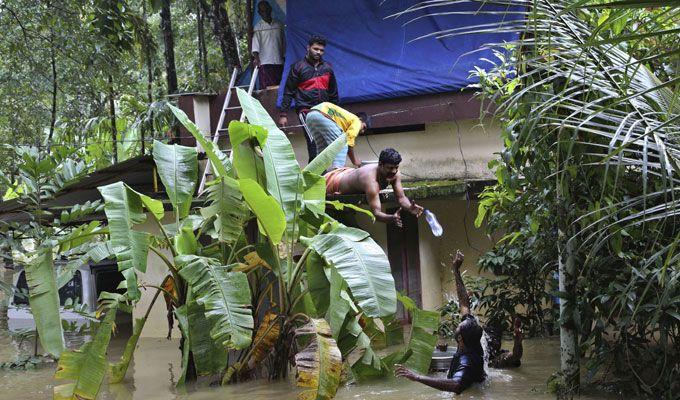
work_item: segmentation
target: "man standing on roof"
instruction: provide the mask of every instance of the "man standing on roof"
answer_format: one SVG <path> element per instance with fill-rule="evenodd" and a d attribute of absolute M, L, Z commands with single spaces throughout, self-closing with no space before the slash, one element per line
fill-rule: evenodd
<path fill-rule="evenodd" d="M 261 89 L 265 89 L 269 86 L 275 86 L 280 84 L 282 76 L 285 53 L 285 38 L 283 28 L 283 24 L 279 21 L 273 19 L 272 14 L 272 6 L 265 0 L 261 0 L 258 4 L 258 13 L 262 19 L 255 25 L 253 34 L 252 45 L 253 64 L 259 67 L 259 80 Z"/>
<path fill-rule="evenodd" d="M 332 170 L 325 175 L 326 181 L 326 195 L 341 194 L 352 194 L 365 193 L 370 208 L 377 221 L 388 223 L 393 223 L 399 227 L 403 226 L 400 214 L 403 209 L 417 217 L 423 214 L 423 207 L 408 199 L 405 194 L 402 186 L 399 168 L 401 157 L 397 151 L 391 148 L 387 148 L 380 152 L 378 164 L 370 164 L 357 168 L 340 168 Z M 380 190 L 385 189 L 388 185 L 392 186 L 395 199 L 400 207 L 394 214 L 383 213 L 379 194 Z"/>
<path fill-rule="evenodd" d="M 337 84 L 334 72 L 331 65 L 322 58 L 326 45 L 326 39 L 320 36 L 314 35 L 309 39 L 305 58 L 291 66 L 284 88 L 278 124 L 282 127 L 288 125 L 287 114 L 294 99 L 295 103 L 295 110 L 303 126 L 305 125 L 304 115 L 312 107 L 323 102 L 329 102 L 337 104 L 339 101 Z M 304 128 L 310 162 L 317 154 L 315 143 L 310 134 Z"/>
<path fill-rule="evenodd" d="M 339 152 L 329 168 L 331 170 L 344 167 L 347 155 L 354 166 L 360 167 L 361 162 L 356 156 L 354 152 L 355 138 L 366 129 L 366 114 L 362 113 L 358 116 L 330 102 L 325 102 L 312 107 L 307 114 L 305 120 L 306 126 L 314 141 L 318 154 L 326 148 L 335 140 L 344 133 L 348 144 Z"/>

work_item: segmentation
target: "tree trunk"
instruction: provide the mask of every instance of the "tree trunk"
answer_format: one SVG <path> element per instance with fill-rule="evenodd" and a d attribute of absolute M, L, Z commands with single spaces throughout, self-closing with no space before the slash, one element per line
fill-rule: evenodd
<path fill-rule="evenodd" d="M 112 139 L 113 157 L 113 164 L 117 163 L 118 159 L 117 148 L 117 133 L 116 120 L 115 97 L 114 86 L 113 82 L 113 78 L 111 74 L 108 75 L 109 91 L 109 104 L 110 118 Z"/>
<path fill-rule="evenodd" d="M 208 85 L 208 76 L 207 53 L 205 42 L 205 30 L 204 25 L 205 15 L 200 4 L 197 4 L 197 33 L 198 39 L 199 61 L 199 72 L 201 79 L 203 89 L 206 89 Z"/>
<path fill-rule="evenodd" d="M 575 264 L 574 245 L 566 236 L 565 231 L 559 230 L 558 249 L 560 256 L 558 267 L 559 277 L 559 292 L 566 294 L 567 298 L 560 297 L 560 358 L 561 362 L 560 367 L 561 373 L 564 380 L 564 385 L 559 394 L 559 398 L 570 398 L 578 391 L 580 370 L 580 354 L 578 346 L 578 337 L 575 322 L 573 318 L 573 311 L 575 296 Z"/>
<path fill-rule="evenodd" d="M 160 25 L 163 37 L 164 45 L 164 54 L 166 71 L 167 87 L 168 94 L 172 94 L 177 93 L 178 86 L 176 68 L 174 54 L 174 40 L 171 19 L 171 15 L 170 0 L 162 0 L 162 5 L 160 14 L 161 20 Z"/>
<path fill-rule="evenodd" d="M 240 67 L 240 62 L 238 54 L 236 39 L 230 24 L 224 0 L 214 0 L 209 8 L 205 0 L 201 0 L 200 4 L 206 14 L 212 22 L 213 31 L 219 43 L 223 58 L 224 66 L 228 72 L 235 66 Z"/>
<path fill-rule="evenodd" d="M 145 45 L 144 47 L 147 72 L 147 100 L 150 105 L 153 101 L 153 70 L 151 49 L 149 45 Z M 142 1 L 142 10 L 143 20 L 145 24 L 147 24 L 148 16 L 147 14 L 146 1 Z"/>
<path fill-rule="evenodd" d="M 57 111 L 57 76 L 56 61 L 54 47 L 54 32 L 52 28 L 50 28 L 50 57 L 52 77 L 52 103 L 51 112 L 50 127 L 48 136 L 47 141 L 47 148 L 48 152 L 50 151 L 55 128 Z"/>

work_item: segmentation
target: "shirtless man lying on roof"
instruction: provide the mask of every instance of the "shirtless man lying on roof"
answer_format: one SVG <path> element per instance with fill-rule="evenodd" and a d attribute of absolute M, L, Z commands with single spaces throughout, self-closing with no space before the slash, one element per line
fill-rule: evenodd
<path fill-rule="evenodd" d="M 378 221 L 386 223 L 393 223 L 400 227 L 403 225 L 400 215 L 401 211 L 406 210 L 418 218 L 423 212 L 423 208 L 410 200 L 405 196 L 401 181 L 401 177 L 398 169 L 402 158 L 397 151 L 391 148 L 386 148 L 380 154 L 378 164 L 371 164 L 356 168 L 349 167 L 334 169 L 326 174 L 326 193 L 331 195 L 336 194 L 356 194 L 365 193 L 371 210 Z M 389 183 L 393 186 L 395 198 L 401 207 L 393 214 L 387 214 L 382 211 L 379 195 L 380 190 L 385 189 Z"/>

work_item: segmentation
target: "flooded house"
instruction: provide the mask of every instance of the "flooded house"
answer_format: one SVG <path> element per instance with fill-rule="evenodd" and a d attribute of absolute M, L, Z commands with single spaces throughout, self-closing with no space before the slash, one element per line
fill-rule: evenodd
<path fill-rule="evenodd" d="M 470 73 L 476 66 L 492 66 L 485 59 L 493 59 L 492 51 L 481 48 L 481 43 L 511 41 L 515 34 L 483 35 L 476 40 L 453 37 L 423 37 L 437 30 L 456 29 L 456 17 L 424 16 L 424 12 L 400 16 L 395 14 L 404 9 L 402 4 L 369 2 L 349 15 L 338 6 L 330 10 L 325 4 L 301 7 L 281 0 L 271 2 L 275 18 L 285 22 L 286 51 L 284 81 L 291 64 L 304 57 L 309 37 L 315 33 L 328 39 L 324 60 L 330 62 L 336 75 L 341 106 L 355 113 L 367 113 L 371 128 L 357 138 L 355 152 L 365 162 L 377 161 L 379 152 L 388 146 L 397 149 L 403 157 L 400 169 L 408 197 L 434 214 L 443 228 L 443 236 L 434 236 L 424 218 L 404 217 L 404 228 L 372 222 L 366 215 L 350 212 L 340 218 L 346 223 L 367 230 L 388 256 L 397 288 L 426 309 L 434 310 L 444 302 L 447 294 L 454 293 L 448 255 L 460 248 L 467 256 L 465 266 L 476 274 L 476 258 L 493 245 L 483 229 L 475 228 L 474 221 L 477 214 L 477 194 L 495 179 L 487 165 L 501 149 L 500 126 L 475 96 Z M 57 210 L 100 197 L 97 187 L 121 180 L 138 192 L 157 198 L 165 198 L 151 156 L 143 155 L 95 172 L 67 188 L 46 206 Z M 176 96 L 179 106 L 209 139 L 219 132 L 223 151 L 229 151 L 224 123 L 220 126 L 221 113 L 227 122 L 241 117 L 238 102 L 230 86 L 249 85 L 250 76 L 246 73 L 225 84 L 223 93 L 183 93 Z M 264 88 L 255 88 L 253 94 L 276 121 L 284 82 Z M 142 336 L 165 337 L 167 333 L 166 305 L 157 302 Z M 296 122 L 285 128 L 301 167 L 308 162 L 307 148 L 302 129 Z M 140 277 L 140 282 L 160 282 L 167 272 L 157 255 L 149 253 L 147 272 Z M 0 204 L 0 218 L 7 220 L 21 219 L 21 205 L 15 202 Z M 380 194 L 385 212 L 397 208 L 392 191 L 388 188 Z M 337 200 L 366 207 L 365 195 L 337 196 Z M 135 312 L 143 313 L 153 294 L 147 290 Z M 188 146 L 197 145 L 187 132 L 180 135 L 179 143 Z M 254 12 L 251 27 L 261 18 Z M 287 120 L 298 121 L 291 110 Z M 142 229 L 155 230 L 149 221 Z M 499 18 L 491 13 L 485 18 Z"/>

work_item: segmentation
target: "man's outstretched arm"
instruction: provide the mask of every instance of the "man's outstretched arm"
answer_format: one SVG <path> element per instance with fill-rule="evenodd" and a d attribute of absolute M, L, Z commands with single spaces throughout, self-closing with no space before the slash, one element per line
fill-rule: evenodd
<path fill-rule="evenodd" d="M 401 181 L 401 177 L 398 173 L 392 185 L 394 192 L 395 198 L 402 209 L 408 211 L 415 216 L 418 217 L 423 213 L 423 207 L 416 204 L 406 197 Z"/>
<path fill-rule="evenodd" d="M 379 196 L 379 192 L 377 184 L 368 183 L 364 185 L 365 187 L 365 191 L 369 206 L 376 219 L 381 222 L 388 223 L 394 223 L 401 228 L 402 224 L 399 210 L 393 214 L 383 213 Z"/>
<path fill-rule="evenodd" d="M 401 377 L 424 384 L 431 387 L 443 391 L 452 392 L 459 394 L 462 392 L 463 388 L 458 381 L 451 379 L 434 378 L 417 374 L 402 365 L 396 365 L 395 372 L 395 376 Z"/>
<path fill-rule="evenodd" d="M 461 317 L 470 314 L 470 300 L 461 275 L 460 272 L 460 267 L 464 259 L 464 254 L 458 249 L 455 256 L 452 255 L 452 271 L 454 276 L 457 296 L 458 298 L 460 313 Z"/>

